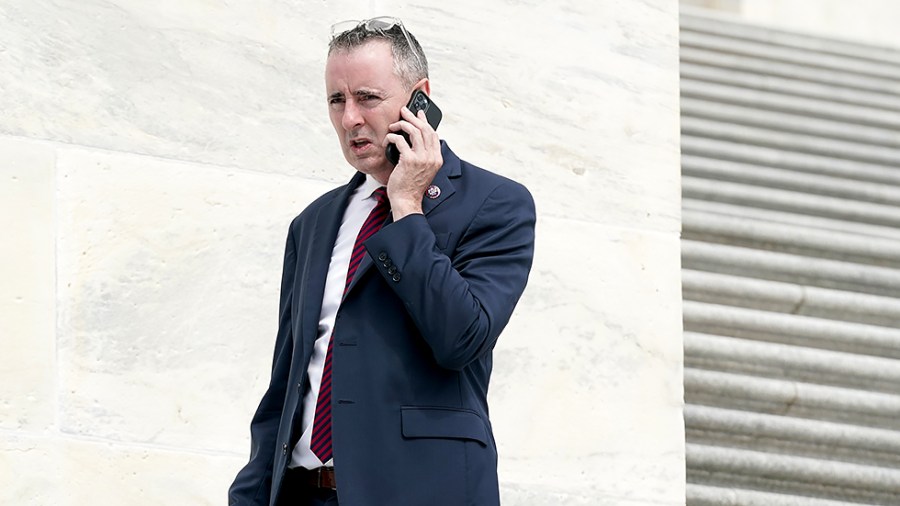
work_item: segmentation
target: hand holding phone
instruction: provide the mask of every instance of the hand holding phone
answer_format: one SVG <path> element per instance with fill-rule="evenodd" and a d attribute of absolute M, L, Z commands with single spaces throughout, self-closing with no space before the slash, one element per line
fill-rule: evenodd
<path fill-rule="evenodd" d="M 430 97 L 421 90 L 417 89 L 413 93 L 406 107 L 415 115 L 420 111 L 424 111 L 427 121 L 432 128 L 436 130 L 442 118 L 442 113 L 430 98 Z M 389 143 L 385 150 L 385 155 L 392 165 L 396 166 L 399 161 L 400 152 L 394 143 Z M 409 135 L 406 132 L 401 130 L 399 133 L 409 145 L 410 141 Z"/>

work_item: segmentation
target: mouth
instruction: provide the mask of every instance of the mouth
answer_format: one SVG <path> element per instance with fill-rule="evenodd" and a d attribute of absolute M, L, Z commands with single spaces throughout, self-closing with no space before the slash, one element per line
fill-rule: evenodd
<path fill-rule="evenodd" d="M 349 147 L 353 153 L 358 155 L 362 154 L 370 149 L 374 147 L 374 145 L 369 139 L 361 138 L 351 139 L 349 143 Z"/>

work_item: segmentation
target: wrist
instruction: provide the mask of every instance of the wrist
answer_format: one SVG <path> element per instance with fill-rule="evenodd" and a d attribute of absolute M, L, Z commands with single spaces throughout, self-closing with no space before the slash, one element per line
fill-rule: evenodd
<path fill-rule="evenodd" d="M 421 200 L 414 201 L 405 199 L 398 199 L 397 202 L 391 201 L 391 209 L 393 221 L 398 221 L 404 217 L 413 214 L 423 214 Z"/>

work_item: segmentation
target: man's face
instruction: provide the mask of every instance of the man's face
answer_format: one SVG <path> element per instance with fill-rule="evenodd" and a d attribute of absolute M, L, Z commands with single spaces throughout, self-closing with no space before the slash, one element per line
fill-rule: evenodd
<path fill-rule="evenodd" d="M 372 41 L 349 51 L 339 51 L 328 57 L 325 73 L 326 88 L 330 119 L 339 139 L 343 153 L 348 163 L 361 172 L 369 174 L 385 184 L 393 168 L 386 158 L 382 144 L 390 124 L 399 120 L 399 111 L 406 103 L 411 92 L 393 71 L 393 58 L 389 43 L 385 41 Z"/>

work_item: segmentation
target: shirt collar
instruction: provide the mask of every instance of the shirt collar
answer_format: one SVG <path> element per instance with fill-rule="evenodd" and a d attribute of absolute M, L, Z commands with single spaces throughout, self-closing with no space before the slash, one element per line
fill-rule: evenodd
<path fill-rule="evenodd" d="M 375 190 L 379 187 L 384 186 L 373 177 L 366 175 L 365 179 L 356 190 L 354 194 L 354 199 L 363 200 L 370 198 Z"/>

